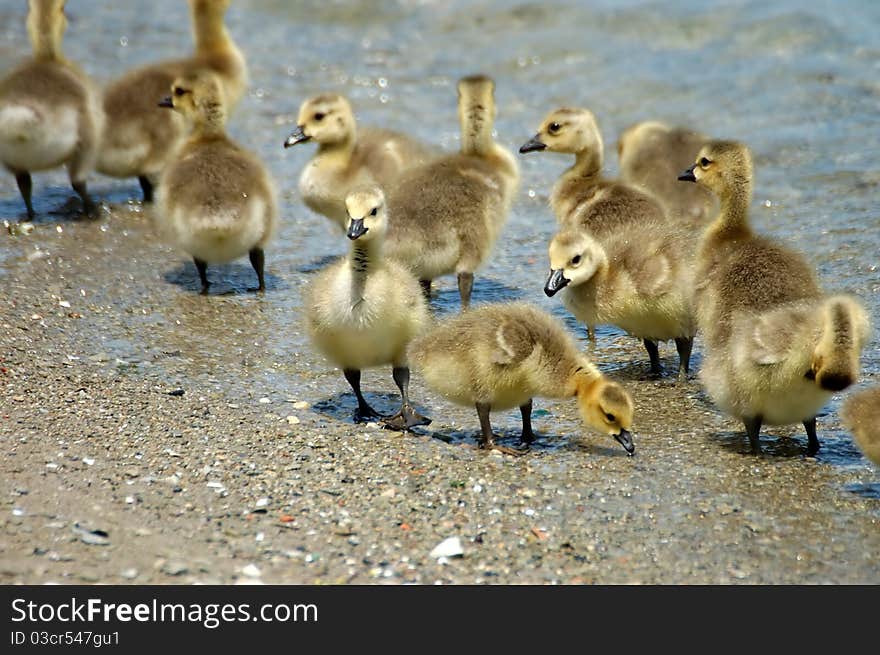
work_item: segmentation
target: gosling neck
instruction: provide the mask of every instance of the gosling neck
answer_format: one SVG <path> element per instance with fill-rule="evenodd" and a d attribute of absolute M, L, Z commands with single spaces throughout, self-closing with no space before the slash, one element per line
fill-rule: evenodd
<path fill-rule="evenodd" d="M 576 363 L 568 379 L 566 386 L 566 395 L 573 397 L 591 394 L 602 377 L 602 375 L 599 371 L 590 361 L 581 356 Z"/>
<path fill-rule="evenodd" d="M 601 152 L 591 148 L 576 153 L 576 157 L 575 164 L 566 171 L 566 175 L 570 177 L 593 178 L 597 179 L 600 177 L 603 164 L 603 156 Z"/>
<path fill-rule="evenodd" d="M 751 184 L 746 180 L 737 180 L 720 199 L 720 212 L 715 226 L 717 232 L 730 233 L 750 233 L 749 212 L 752 196 Z"/>
<path fill-rule="evenodd" d="M 53 37 L 51 27 L 47 24 L 50 20 L 45 16 L 39 15 L 29 17 L 28 22 L 28 29 L 33 55 L 36 60 L 47 61 L 65 61 L 62 51 L 61 44 L 61 37 Z"/>
<path fill-rule="evenodd" d="M 225 129 L 226 117 L 223 109 L 219 102 L 214 102 L 203 106 L 202 111 L 193 121 L 192 126 L 192 137 L 201 140 L 209 140 L 225 137 Z"/>
<path fill-rule="evenodd" d="M 381 239 L 372 238 L 366 241 L 357 240 L 353 241 L 349 261 L 352 273 L 352 297 L 358 302 L 363 299 L 363 291 L 368 277 L 379 264 L 382 250 Z"/>
<path fill-rule="evenodd" d="M 492 134 L 493 122 L 488 110 L 481 105 L 467 108 L 462 114 L 460 122 L 461 136 L 461 145 L 460 152 L 465 155 L 489 156 L 494 153 L 495 143 Z"/>
<path fill-rule="evenodd" d="M 197 54 L 204 55 L 231 50 L 234 46 L 224 22 L 225 9 L 204 6 L 197 3 L 193 5 L 192 13 L 193 35 Z"/>
<path fill-rule="evenodd" d="M 316 154 L 323 159 L 338 163 L 344 166 L 348 164 L 353 154 L 356 142 L 356 132 L 354 127 L 345 139 L 331 143 L 320 143 Z"/>

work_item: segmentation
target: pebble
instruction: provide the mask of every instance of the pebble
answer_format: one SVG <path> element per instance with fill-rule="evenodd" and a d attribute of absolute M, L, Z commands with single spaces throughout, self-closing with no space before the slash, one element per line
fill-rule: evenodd
<path fill-rule="evenodd" d="M 286 417 L 288 424 L 293 425 L 297 425 L 301 423 L 301 421 L 298 417 L 293 415 L 290 415 Z"/>
<path fill-rule="evenodd" d="M 160 570 L 164 573 L 171 576 L 177 576 L 182 575 L 188 572 L 189 568 L 187 564 L 180 560 L 170 560 L 162 563 Z"/>
<path fill-rule="evenodd" d="M 293 408 L 299 410 L 303 410 L 307 409 L 311 406 L 309 402 L 305 401 L 298 401 L 293 403 Z"/>
<path fill-rule="evenodd" d="M 120 577 L 130 580 L 134 579 L 138 576 L 139 572 L 136 568 L 129 568 L 124 570 L 120 573 Z"/>
<path fill-rule="evenodd" d="M 268 404 L 271 402 L 269 398 L 267 397 L 261 397 L 258 402 L 261 404 Z"/>
<path fill-rule="evenodd" d="M 430 552 L 429 557 L 436 559 L 442 558 L 461 557 L 464 553 L 460 538 L 456 536 L 457 537 L 449 537 L 441 542 Z"/>
<path fill-rule="evenodd" d="M 249 578 L 258 578 L 261 576 L 261 572 L 259 568 L 253 564 L 248 564 L 241 569 L 241 574 Z"/>

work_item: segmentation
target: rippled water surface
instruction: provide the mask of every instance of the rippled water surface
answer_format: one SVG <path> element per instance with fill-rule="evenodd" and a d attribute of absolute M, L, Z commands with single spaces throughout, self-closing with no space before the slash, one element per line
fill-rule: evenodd
<path fill-rule="evenodd" d="M 267 256 L 270 290 L 263 301 L 241 293 L 253 275 L 245 261 L 217 269 L 213 276 L 234 293 L 205 300 L 196 295 L 197 281 L 191 264 L 153 240 L 147 211 L 127 199 L 140 197 L 136 182 L 93 177 L 92 188 L 117 210 L 111 220 L 89 231 L 77 228 L 77 251 L 97 262 L 119 257 L 118 275 L 138 270 L 138 261 L 157 259 L 159 270 L 143 283 L 157 295 L 152 300 L 116 294 L 113 279 L 89 279 L 92 302 L 108 311 L 96 320 L 96 338 L 79 354 L 137 365 L 145 362 L 171 378 L 197 377 L 237 392 L 240 384 L 250 393 L 307 398 L 328 414 L 344 418 L 353 406 L 343 379 L 308 348 L 301 322 L 300 289 L 314 271 L 347 246 L 326 220 L 308 211 L 299 200 L 295 181 L 312 151 L 310 144 L 285 151 L 281 147 L 303 98 L 329 88 L 352 98 L 360 121 L 403 130 L 449 149 L 456 148 L 455 80 L 461 75 L 481 70 L 497 79 L 498 139 L 513 150 L 530 136 L 547 111 L 562 104 L 587 106 L 597 114 L 607 147 L 606 171 L 616 173 L 615 136 L 632 122 L 654 118 L 746 141 L 756 154 L 756 186 L 752 220 L 761 230 L 781 237 L 810 256 L 827 287 L 859 294 L 879 324 L 880 158 L 877 127 L 880 93 L 880 2 L 613 2 L 391 1 L 369 2 L 252 0 L 234 2 L 227 23 L 249 59 L 251 90 L 230 121 L 230 133 L 261 155 L 277 180 L 282 200 L 282 230 Z M 80 0 L 71 4 L 65 52 L 101 82 L 138 64 L 186 53 L 190 46 L 186 5 L 182 0 L 131 1 Z M 546 202 L 551 183 L 567 163 L 563 156 L 533 155 L 521 159 L 523 179 L 520 194 L 492 260 L 476 278 L 475 303 L 524 297 L 566 317 L 560 306 L 541 292 L 546 266 L 546 244 L 555 224 Z M 35 175 L 35 204 L 42 216 L 33 235 L 16 239 L 0 238 L 0 267 L 11 271 L 36 250 L 71 248 L 48 211 L 64 203 L 70 195 L 63 172 Z M 603 368 L 637 380 L 645 358 L 636 344 L 613 329 L 603 329 L 597 356 Z M 27 52 L 22 2 L 0 6 L 0 70 Z M 821 458 L 841 467 L 866 466 L 842 431 L 831 431 Z M 21 214 L 21 203 L 11 175 L 0 175 L 0 217 L 11 218 Z M 433 304 L 441 314 L 458 310 L 458 296 L 452 278 L 441 281 Z M 864 353 L 865 381 L 880 379 L 880 348 L 875 338 Z M 578 432 L 571 410 L 537 425 L 560 435 Z M 463 432 L 445 430 L 445 439 L 474 438 L 477 417 L 459 411 Z M 392 385 L 383 373 L 367 377 L 393 403 Z M 516 434 L 517 416 L 496 418 L 502 433 Z M 431 400 L 437 411 L 457 411 Z M 738 436 L 718 434 L 721 445 Z"/>

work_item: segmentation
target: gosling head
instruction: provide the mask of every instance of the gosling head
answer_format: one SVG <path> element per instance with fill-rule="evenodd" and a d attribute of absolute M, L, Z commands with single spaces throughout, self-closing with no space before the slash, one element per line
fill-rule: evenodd
<path fill-rule="evenodd" d="M 733 141 L 714 140 L 709 142 L 701 148 L 694 165 L 679 175 L 678 180 L 683 181 L 695 182 L 706 187 L 719 196 L 723 196 L 734 189 L 750 189 L 752 177 L 752 158 L 748 147 L 741 143 Z"/>
<path fill-rule="evenodd" d="M 623 386 L 601 377 L 597 382 L 579 387 L 577 397 L 578 407 L 582 420 L 590 427 L 604 434 L 611 436 L 623 446 L 629 456 L 634 456 L 635 447 L 631 430 L 633 415 L 633 402 Z"/>
<path fill-rule="evenodd" d="M 586 152 L 592 152 L 601 158 L 603 150 L 603 141 L 594 115 L 589 110 L 576 108 L 560 108 L 546 116 L 537 133 L 519 149 L 519 153 L 525 153 L 545 150 L 555 152 L 571 154 L 580 154 Z"/>
<path fill-rule="evenodd" d="M 183 115 L 191 124 L 201 127 L 222 129 L 226 121 L 226 111 L 222 84 L 216 74 L 204 71 L 184 75 L 175 79 L 171 87 L 171 95 L 166 97 L 160 102 L 158 106 L 172 109 Z"/>
<path fill-rule="evenodd" d="M 323 94 L 308 99 L 301 105 L 297 121 L 297 128 L 290 135 L 284 143 L 285 148 L 313 140 L 322 145 L 333 145 L 346 143 L 353 139 L 355 132 L 355 119 L 351 105 L 345 97 L 337 94 Z"/>
<path fill-rule="evenodd" d="M 607 257 L 603 248 L 595 239 L 584 233 L 573 230 L 563 230 L 552 238 L 549 248 L 550 272 L 544 288 L 545 294 L 551 297 L 568 285 L 576 286 L 589 281 L 607 264 Z"/>
<path fill-rule="evenodd" d="M 364 242 L 383 238 L 387 225 L 387 212 L 384 194 L 379 187 L 367 187 L 369 188 L 358 189 L 348 194 L 345 200 L 346 209 L 349 217 L 347 235 L 349 239 Z"/>
<path fill-rule="evenodd" d="M 66 0 L 29 0 L 29 11 L 27 19 L 27 29 L 35 56 L 60 56 L 61 43 L 68 24 L 66 16 L 64 12 Z"/>

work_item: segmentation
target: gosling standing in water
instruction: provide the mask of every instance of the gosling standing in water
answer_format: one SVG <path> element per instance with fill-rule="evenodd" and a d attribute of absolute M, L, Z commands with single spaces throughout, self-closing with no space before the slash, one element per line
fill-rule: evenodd
<path fill-rule="evenodd" d="M 336 94 L 323 94 L 307 99 L 300 107 L 296 129 L 283 144 L 285 148 L 313 141 L 318 144 L 317 152 L 304 168 L 299 179 L 299 190 L 305 204 L 312 210 L 329 218 L 344 231 L 349 223 L 344 201 L 349 192 L 358 187 L 375 185 L 387 190 L 403 171 L 427 161 L 434 153 L 431 148 L 406 135 L 388 130 L 369 127 L 357 128 L 353 110 L 347 98 Z"/>
<path fill-rule="evenodd" d="M 458 109 L 461 132 L 461 152 L 440 157 L 403 175 L 388 195 L 392 216 L 387 245 L 389 255 L 408 266 L 429 293 L 432 279 L 451 273 L 457 274 L 462 310 L 469 308 L 475 273 L 487 258 L 505 221 L 519 182 L 518 166 L 511 153 L 494 141 L 492 133 L 497 109 L 494 98 L 495 83 L 488 77 L 479 75 L 464 78 L 458 82 Z"/>
<path fill-rule="evenodd" d="M 536 135 L 520 148 L 520 153 L 547 151 L 575 155 L 575 163 L 563 173 L 552 189 L 550 203 L 558 222 L 564 226 L 579 226 L 601 241 L 608 235 L 629 226 L 651 221 L 664 222 L 667 218 L 663 208 L 654 197 L 622 181 L 607 179 L 602 174 L 604 155 L 603 141 L 595 117 L 588 109 L 562 108 L 550 113 L 543 121 Z"/>
<path fill-rule="evenodd" d="M 425 329 L 429 321 L 427 305 L 416 279 L 405 268 L 383 256 L 383 243 L 388 226 L 388 210 L 383 192 L 376 186 L 351 192 L 345 200 L 349 217 L 347 235 L 353 244 L 349 255 L 320 273 L 306 292 L 306 317 L 309 334 L 316 348 L 342 369 L 358 400 L 358 407 L 354 415 L 355 422 L 363 422 L 380 416 L 368 403 L 360 390 L 361 369 L 391 364 L 393 378 L 401 393 L 402 403 L 399 413 L 382 420 L 387 427 L 402 430 L 431 423 L 429 419 L 418 414 L 410 404 L 408 390 L 410 375 L 405 350 L 410 341 Z"/>
<path fill-rule="evenodd" d="M 214 73 L 202 72 L 177 79 L 172 86 L 172 94 L 160 104 L 179 112 L 191 127 L 190 135 L 163 173 L 157 197 L 157 211 L 160 229 L 172 243 L 193 257 L 202 285 L 202 294 L 207 294 L 210 283 L 207 277 L 207 265 L 228 262 L 247 254 L 258 278 L 257 291 L 264 292 L 264 249 L 276 229 L 277 211 L 274 183 L 258 158 L 229 139 L 225 131 L 226 113 L 222 82 Z"/>
<path fill-rule="evenodd" d="M 482 430 L 482 447 L 510 451 L 496 445 L 490 422 L 490 411 L 520 407 L 523 422 L 522 441 L 528 445 L 534 438 L 531 423 L 532 397 L 561 398 L 576 398 L 581 418 L 587 426 L 615 438 L 631 456 L 635 450 L 631 432 L 633 405 L 630 397 L 620 385 L 605 378 L 579 350 L 574 340 L 557 320 L 534 307 L 523 303 L 485 305 L 443 322 L 428 333 L 414 341 L 410 348 L 410 358 L 433 390 L 456 404 L 476 407 Z"/>
<path fill-rule="evenodd" d="M 207 69 L 218 74 L 223 85 L 227 109 L 232 110 L 244 93 L 247 80 L 247 70 L 244 56 L 232 39 L 223 21 L 231 0 L 189 0 L 195 52 L 190 58 L 160 62 L 130 71 L 107 87 L 104 94 L 104 110 L 107 117 L 97 169 L 100 173 L 117 178 L 137 177 L 143 192 L 143 202 L 153 202 L 155 181 L 187 134 L 182 117 L 172 112 L 164 111 L 156 106 L 156 99 L 164 97 L 175 79 L 185 74 Z"/>
<path fill-rule="evenodd" d="M 9 73 L 0 82 L 0 161 L 14 175 L 26 208 L 28 221 L 36 217 L 32 202 L 32 172 L 49 170 L 63 165 L 67 168 L 71 185 L 82 201 L 85 214 L 91 218 L 97 218 L 99 208 L 88 193 L 86 178 L 94 167 L 103 119 L 97 94 L 90 80 L 79 68 L 65 58 L 62 52 L 62 41 L 68 23 L 64 12 L 65 0 L 29 0 L 27 27 L 34 55 Z"/>
<path fill-rule="evenodd" d="M 621 180 L 651 194 L 660 202 L 669 218 L 685 227 L 703 229 L 706 220 L 717 212 L 717 200 L 708 189 L 695 185 L 681 185 L 675 179 L 683 169 L 691 165 L 708 138 L 704 135 L 682 127 L 673 127 L 659 121 L 645 121 L 632 126 L 622 133 L 617 144 Z"/>
<path fill-rule="evenodd" d="M 842 417 L 846 426 L 854 436 L 857 444 L 866 457 L 880 467 L 880 387 L 875 386 L 851 397 L 846 403 L 842 412 Z"/>
<path fill-rule="evenodd" d="M 706 345 L 701 377 L 711 398 L 721 409 L 743 421 L 754 453 L 760 453 L 759 433 L 763 424 L 780 425 L 802 422 L 808 435 L 808 454 L 815 454 L 820 446 L 816 431 L 816 415 L 833 393 L 848 387 L 858 379 L 860 353 L 868 338 L 869 326 L 866 312 L 859 302 L 847 296 L 824 296 L 809 265 L 801 255 L 754 233 L 749 223 L 749 208 L 752 196 L 752 158 L 747 146 L 733 141 L 710 141 L 700 152 L 695 164 L 678 179 L 698 183 L 713 191 L 720 199 L 720 214 L 704 233 L 697 256 L 695 298 L 698 326 Z"/>
<path fill-rule="evenodd" d="M 696 325 L 692 309 L 693 258 L 689 253 L 689 241 L 680 233 L 681 229 L 667 223 L 646 222 L 607 237 L 603 245 L 582 229 L 565 228 L 554 236 L 549 247 L 550 272 L 544 291 L 550 297 L 561 291 L 564 305 L 580 320 L 588 325 L 613 324 L 642 340 L 649 354 L 652 375 L 662 375 L 657 341 L 674 339 L 679 355 L 679 382 L 686 382 Z"/>

